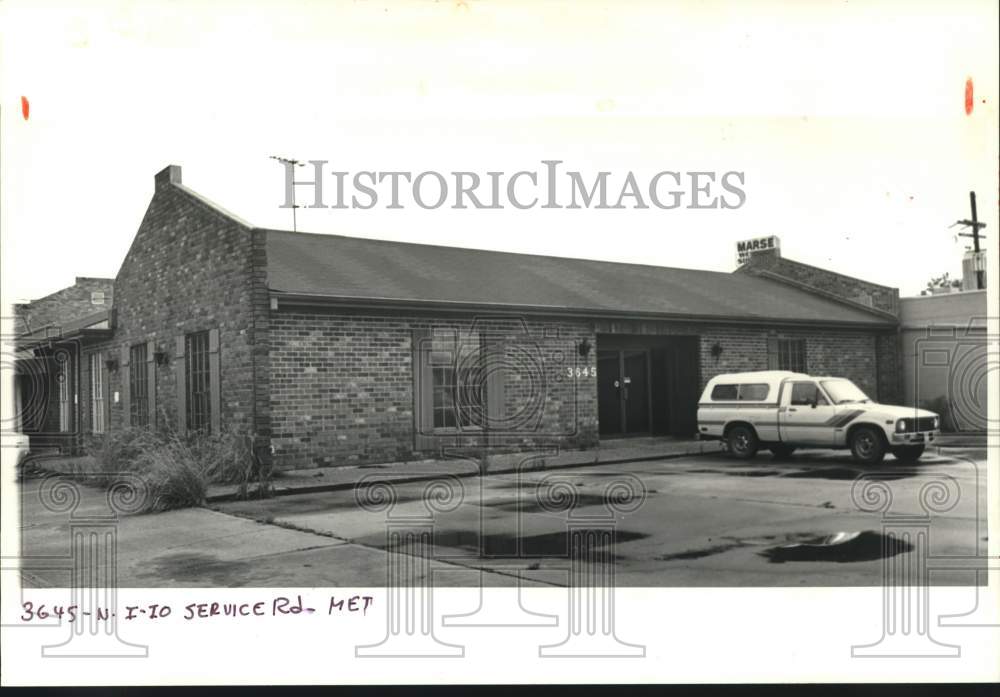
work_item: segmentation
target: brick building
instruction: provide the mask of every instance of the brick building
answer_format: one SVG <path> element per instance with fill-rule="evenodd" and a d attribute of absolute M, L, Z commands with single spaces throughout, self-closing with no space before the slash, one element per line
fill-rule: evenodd
<path fill-rule="evenodd" d="M 35 372 L 64 386 L 61 400 L 40 400 L 21 369 L 20 400 L 42 414 L 25 429 L 72 449 L 84 434 L 135 424 L 180 431 L 231 429 L 254 437 L 259 453 L 281 467 L 327 466 L 425 458 L 446 447 L 468 445 L 589 447 L 601 439 L 638 435 L 694 435 L 697 397 L 708 378 L 723 372 L 784 368 L 849 377 L 872 396 L 887 401 L 899 400 L 898 291 L 782 258 L 776 249 L 754 254 L 735 274 L 495 252 L 261 229 L 244 222 L 182 185 L 180 167 L 170 166 L 156 175 L 154 194 L 112 288 L 103 289 L 110 308 L 80 316 L 87 307 L 66 304 L 59 331 L 28 326 L 17 343 Z M 37 315 L 45 299 L 18 309 L 23 317 Z"/>

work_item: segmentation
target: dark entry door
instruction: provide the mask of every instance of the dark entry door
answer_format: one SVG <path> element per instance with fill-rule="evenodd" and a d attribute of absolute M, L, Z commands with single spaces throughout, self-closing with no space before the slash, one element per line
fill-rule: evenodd
<path fill-rule="evenodd" d="M 642 349 L 598 351 L 598 413 L 600 434 L 607 436 L 649 434 L 650 428 L 649 351 Z"/>
<path fill-rule="evenodd" d="M 598 350 L 598 407 L 599 433 L 603 436 L 620 435 L 622 431 L 622 419 L 620 399 L 621 374 L 620 367 L 620 351 L 604 351 Z"/>
<path fill-rule="evenodd" d="M 650 406 L 649 373 L 649 352 L 645 350 L 626 350 L 622 352 L 624 430 L 626 434 L 650 433 L 649 410 Z"/>

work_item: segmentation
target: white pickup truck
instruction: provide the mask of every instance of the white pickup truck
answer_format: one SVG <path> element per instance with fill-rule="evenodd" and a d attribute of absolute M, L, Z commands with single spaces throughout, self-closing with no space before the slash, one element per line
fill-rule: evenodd
<path fill-rule="evenodd" d="M 752 458 L 760 448 L 770 449 L 778 457 L 788 456 L 798 447 L 825 448 L 849 448 L 857 461 L 866 464 L 878 464 L 889 451 L 900 461 L 913 462 L 921 456 L 927 444 L 933 443 L 940 433 L 940 417 L 931 411 L 875 403 L 849 380 L 835 377 L 817 377 L 786 371 L 763 371 L 720 375 L 709 380 L 700 400 L 697 416 L 700 439 L 722 439 L 731 455 L 744 459 Z"/>

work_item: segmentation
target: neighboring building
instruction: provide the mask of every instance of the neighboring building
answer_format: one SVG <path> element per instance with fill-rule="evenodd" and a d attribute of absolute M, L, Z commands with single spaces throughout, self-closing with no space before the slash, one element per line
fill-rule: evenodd
<path fill-rule="evenodd" d="M 697 398 L 708 378 L 726 372 L 779 368 L 849 377 L 871 395 L 890 402 L 899 400 L 898 291 L 781 258 L 778 249 L 752 255 L 736 274 L 473 250 L 254 228 L 181 185 L 181 168 L 172 165 L 156 175 L 154 195 L 114 283 L 109 329 L 67 325 L 61 337 L 26 335 L 19 344 L 40 354 L 64 349 L 74 409 L 60 431 L 70 449 L 81 434 L 133 424 L 181 431 L 232 429 L 254 436 L 259 454 L 286 468 L 418 459 L 466 445 L 591 447 L 601 439 L 637 435 L 694 436 Z"/>
<path fill-rule="evenodd" d="M 904 404 L 931 409 L 943 415 L 945 430 L 976 432 L 985 432 L 987 425 L 987 376 L 988 372 L 987 319 L 987 290 L 942 293 L 901 299 L 901 344 L 903 359 Z"/>
<path fill-rule="evenodd" d="M 19 334 L 43 332 L 47 330 L 52 331 L 68 322 L 74 322 L 91 315 L 106 314 L 113 304 L 114 279 L 82 277 L 76 277 L 74 285 L 33 301 L 14 305 L 15 331 Z"/>
<path fill-rule="evenodd" d="M 110 312 L 113 302 L 113 279 L 77 277 L 74 285 L 31 302 L 14 305 L 14 328 L 18 336 L 13 388 L 15 424 L 13 430 L 33 434 L 32 445 L 34 449 L 75 447 L 81 413 L 79 398 L 81 391 L 79 367 L 85 348 L 107 341 L 111 337 Z M 102 428 L 101 414 L 94 423 L 96 428 Z"/>
<path fill-rule="evenodd" d="M 972 250 L 968 250 L 963 254 L 962 265 L 963 272 L 961 287 L 963 291 L 976 290 L 985 290 L 987 287 L 987 253 L 985 250 L 978 252 Z"/>

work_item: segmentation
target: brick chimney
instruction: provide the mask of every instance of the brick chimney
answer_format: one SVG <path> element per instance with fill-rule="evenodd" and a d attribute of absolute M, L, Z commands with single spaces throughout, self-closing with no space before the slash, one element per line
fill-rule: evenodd
<path fill-rule="evenodd" d="M 180 166 L 176 165 L 169 165 L 155 175 L 154 180 L 156 189 L 158 190 L 170 184 L 182 184 L 182 171 Z"/>

